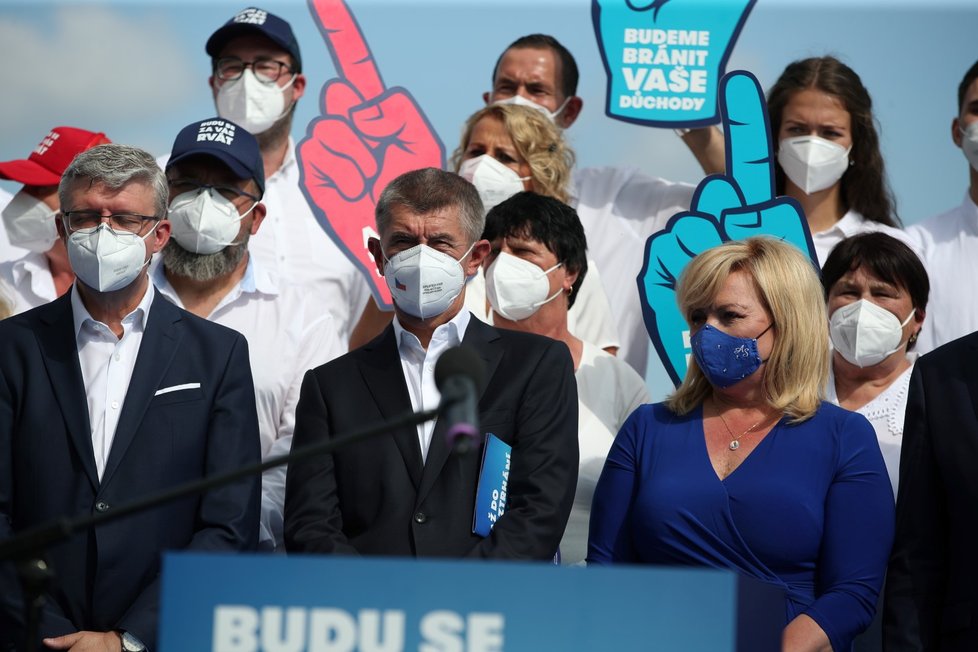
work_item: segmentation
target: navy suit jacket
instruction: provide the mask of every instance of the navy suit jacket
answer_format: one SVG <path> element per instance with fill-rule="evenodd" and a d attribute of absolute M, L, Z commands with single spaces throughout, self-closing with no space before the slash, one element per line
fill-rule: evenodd
<path fill-rule="evenodd" d="M 472 533 L 472 519 L 481 461 L 481 449 L 464 456 L 452 454 L 445 440 L 445 422 L 436 422 L 426 462 L 423 462 L 416 427 L 411 426 L 289 466 L 285 507 L 285 540 L 288 551 L 376 555 L 550 559 L 557 550 L 573 502 L 578 468 L 578 402 L 572 359 L 565 344 L 541 336 L 495 329 L 471 318 L 461 346 L 470 348 L 485 361 L 488 381 L 478 403 L 480 431 L 492 433 L 513 447 L 507 509 L 486 539 Z M 306 373 L 297 408 L 293 450 L 412 412 L 392 325 L 373 342 Z"/>
<path fill-rule="evenodd" d="M 978 332 L 947 344 L 918 359 L 911 377 L 901 455 L 895 541 L 886 581 L 884 601 L 884 650 L 895 652 L 914 651 L 973 652 L 978 649 L 978 461 Z"/>
<path fill-rule="evenodd" d="M 257 416 L 246 341 L 242 335 L 178 309 L 157 293 L 153 302 L 102 480 L 96 472 L 86 395 L 79 363 L 69 294 L 33 310 L 0 322 L 0 539 L 57 518 L 106 511 L 173 486 L 261 460 Z M 41 636 L 56 636 L 80 630 L 129 630 L 151 649 L 155 648 L 161 551 L 172 549 L 219 550 L 253 549 L 258 543 L 260 480 L 257 476 L 201 495 L 186 498 L 79 533 L 49 548 L 46 557 L 55 574 L 41 625 Z M 23 600 L 10 563 L 0 567 L 0 645 L 18 644 L 23 632 Z M 200 387 L 157 394 L 158 390 L 195 383 Z"/>

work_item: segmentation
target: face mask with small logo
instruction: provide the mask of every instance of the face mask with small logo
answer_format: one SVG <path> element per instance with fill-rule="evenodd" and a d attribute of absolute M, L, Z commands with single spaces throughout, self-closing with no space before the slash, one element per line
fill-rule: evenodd
<path fill-rule="evenodd" d="M 964 155 L 973 169 L 978 170 L 978 121 L 970 123 L 967 127 L 962 129 L 959 125 L 959 129 L 963 137 L 961 148 Z"/>
<path fill-rule="evenodd" d="M 476 187 L 486 213 L 500 203 L 512 196 L 524 190 L 523 182 L 531 179 L 531 177 L 520 177 L 517 173 L 488 154 L 482 155 L 465 161 L 460 165 L 459 175 L 466 179 Z"/>
<path fill-rule="evenodd" d="M 902 323 L 891 311 L 865 299 L 837 308 L 830 318 L 830 336 L 833 346 L 848 362 L 861 368 L 872 366 L 879 363 L 903 347 L 903 328 L 915 315 L 914 309 Z"/>
<path fill-rule="evenodd" d="M 12 245 L 38 253 L 47 252 L 54 244 L 58 238 L 55 222 L 55 211 L 51 209 L 42 201 L 20 189 L 2 211 L 2 220 L 9 240 Z"/>
<path fill-rule="evenodd" d="M 233 244 L 239 232 L 241 220 L 257 206 L 257 202 L 242 215 L 239 215 L 237 206 L 213 188 L 202 188 L 183 193 L 174 198 L 168 210 L 168 215 L 172 225 L 172 236 L 181 247 L 191 252 L 201 254 L 211 254 L 216 253 Z"/>
<path fill-rule="evenodd" d="M 698 366 L 713 386 L 720 388 L 730 387 L 756 372 L 763 362 L 758 351 L 758 339 L 772 327 L 773 322 L 755 338 L 732 336 L 708 324 L 701 327 L 691 339 L 691 347 Z"/>
<path fill-rule="evenodd" d="M 778 160 L 787 177 L 807 195 L 829 188 L 839 181 L 850 164 L 849 155 L 851 148 L 847 149 L 836 143 L 816 136 L 809 135 L 780 140 Z"/>
<path fill-rule="evenodd" d="M 99 227 L 72 232 L 67 239 L 67 250 L 70 264 L 76 276 L 86 285 L 100 292 L 111 292 L 125 288 L 137 278 L 140 272 L 150 261 L 146 258 L 145 239 L 156 230 L 154 228 L 142 237 L 133 233 L 116 231 L 103 222 Z"/>
<path fill-rule="evenodd" d="M 544 305 L 551 301 L 562 293 L 562 289 L 558 289 L 553 295 L 548 296 L 550 287 L 548 274 L 560 267 L 563 263 L 558 263 L 547 270 L 543 269 L 531 262 L 505 252 L 500 252 L 496 259 L 486 271 L 486 291 L 487 297 L 494 312 L 511 321 L 525 320 L 534 314 Z"/>
<path fill-rule="evenodd" d="M 286 106 L 285 92 L 295 81 L 296 75 L 282 88 L 276 83 L 267 84 L 260 81 L 249 67 L 238 79 L 226 82 L 219 88 L 216 101 L 219 116 L 241 126 L 254 135 L 264 132 L 285 115 L 291 106 Z"/>
<path fill-rule="evenodd" d="M 474 243 L 459 260 L 424 244 L 420 244 L 400 252 L 389 259 L 385 256 L 384 276 L 393 299 L 398 308 L 410 315 L 422 319 L 429 319 L 445 312 L 462 291 L 466 279 L 461 263 L 474 247 Z"/>
<path fill-rule="evenodd" d="M 557 119 L 567 105 L 571 97 L 566 98 L 562 104 L 553 113 L 547 108 L 518 94 L 511 96 L 511 97 L 494 101 L 492 104 L 497 105 L 508 105 L 523 106 L 535 109 L 544 114 L 552 123 L 557 124 Z"/>

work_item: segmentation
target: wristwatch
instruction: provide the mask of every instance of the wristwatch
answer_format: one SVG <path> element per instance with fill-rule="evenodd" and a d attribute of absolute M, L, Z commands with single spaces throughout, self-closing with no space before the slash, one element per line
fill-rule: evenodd
<path fill-rule="evenodd" d="M 117 630 L 120 635 L 121 641 L 121 645 L 123 652 L 146 652 L 146 647 L 139 639 L 129 632 L 124 630 Z"/>

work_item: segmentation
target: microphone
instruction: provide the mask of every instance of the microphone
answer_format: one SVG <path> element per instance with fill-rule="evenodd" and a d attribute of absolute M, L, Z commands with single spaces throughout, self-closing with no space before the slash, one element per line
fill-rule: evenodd
<path fill-rule="evenodd" d="M 454 446 L 458 454 L 466 454 L 477 444 L 479 436 L 477 400 L 486 383 L 484 362 L 472 349 L 455 347 L 444 352 L 436 362 L 434 374 L 435 383 L 441 394 L 439 413 L 447 422 L 446 438 L 450 448 Z"/>

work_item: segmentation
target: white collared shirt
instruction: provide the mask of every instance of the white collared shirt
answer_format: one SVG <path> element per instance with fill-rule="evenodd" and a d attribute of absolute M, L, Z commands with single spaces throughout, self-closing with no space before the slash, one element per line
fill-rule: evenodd
<path fill-rule="evenodd" d="M 0 280 L 7 289 L 7 293 L 12 302 L 12 314 L 18 314 L 52 301 L 57 298 L 57 294 L 53 278 L 47 258 L 43 253 L 27 252 L 23 257 L 15 260 L 0 263 Z"/>
<path fill-rule="evenodd" d="M 244 334 L 249 346 L 249 360 L 255 387 L 262 455 L 264 460 L 290 452 L 295 422 L 295 412 L 305 371 L 346 353 L 347 345 L 339 340 L 333 319 L 317 295 L 297 286 L 277 279 L 250 255 L 243 277 L 221 300 L 207 319 Z M 263 472 L 260 547 L 273 548 L 282 544 L 286 465 Z M 167 278 L 161 260 L 153 260 L 149 276 L 163 296 L 183 309 L 182 302 Z"/>
<path fill-rule="evenodd" d="M 642 376 L 646 375 L 650 346 L 650 339 L 645 328 L 642 307 L 636 281 L 643 265 L 646 241 L 650 235 L 664 228 L 671 217 L 681 211 L 688 210 L 695 188 L 688 184 L 671 182 L 644 174 L 632 167 L 580 168 L 574 171 L 572 204 L 576 209 L 588 239 L 588 254 L 600 268 L 602 284 L 613 314 L 621 346 L 617 354 Z"/>
<path fill-rule="evenodd" d="M 929 276 L 930 292 L 925 319 L 916 348 L 922 355 L 948 342 L 978 330 L 978 302 L 975 298 L 973 289 L 978 277 L 978 208 L 966 191 L 964 201 L 955 208 L 908 227 L 908 234 L 918 241 L 919 251 Z"/>
<path fill-rule="evenodd" d="M 207 319 L 242 333 L 248 342 L 250 362 L 256 390 L 262 453 L 266 456 L 276 439 L 292 435 L 298 394 L 305 371 L 322 364 L 346 352 L 346 347 L 340 342 L 332 319 L 320 298 L 294 285 L 280 281 L 258 261 L 249 256 L 244 276 L 219 302 Z M 151 279 L 163 296 L 179 307 L 185 308 L 179 296 L 167 279 L 161 261 L 154 260 L 150 273 Z"/>
<path fill-rule="evenodd" d="M 263 202 L 267 209 L 267 214 L 258 233 L 249 240 L 249 252 L 275 277 L 294 284 L 309 286 L 311 291 L 317 293 L 332 315 L 341 340 L 349 343 L 349 336 L 360 317 L 370 293 L 366 280 L 319 224 L 312 212 L 300 188 L 300 168 L 295 156 L 295 145 L 290 137 L 286 156 L 281 167 L 267 179 Z"/>
<path fill-rule="evenodd" d="M 404 329 L 396 315 L 392 321 L 404 376 L 411 400 L 413 411 L 419 411 L 437 408 L 441 396 L 434 379 L 434 371 L 438 358 L 448 349 L 461 344 L 471 316 L 464 308 L 448 322 L 437 327 L 432 335 L 427 351 L 421 344 L 419 339 L 412 333 Z M 417 426 L 419 441 L 423 460 L 426 460 L 434 428 L 434 421 L 428 421 Z"/>
<path fill-rule="evenodd" d="M 867 219 L 859 213 L 850 209 L 840 220 L 826 230 L 812 234 L 813 243 L 815 247 L 820 267 L 824 265 L 827 258 L 835 246 L 844 239 L 858 234 L 872 232 L 883 232 L 903 242 L 916 251 L 917 249 L 916 241 L 900 228 L 892 227 Z"/>
<path fill-rule="evenodd" d="M 120 414 L 124 405 L 154 295 L 153 283 L 147 283 L 147 288 L 137 307 L 122 320 L 123 334 L 119 339 L 107 325 L 94 319 L 84 305 L 76 285 L 72 287 L 70 296 L 79 361 L 87 399 L 93 448 L 98 478 L 102 478 L 115 436 Z"/>

